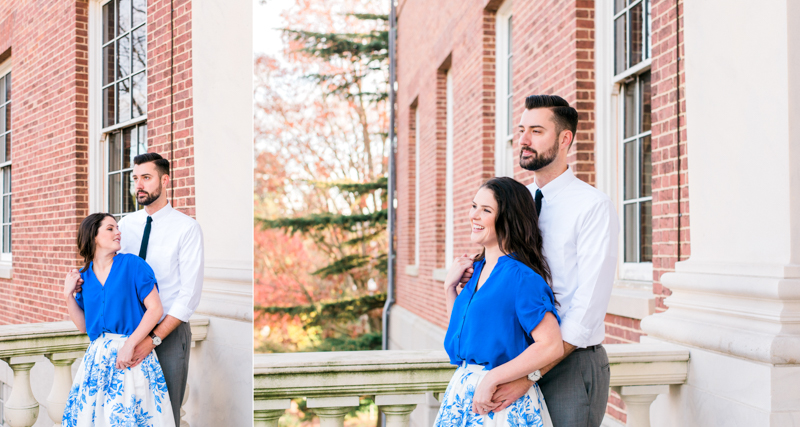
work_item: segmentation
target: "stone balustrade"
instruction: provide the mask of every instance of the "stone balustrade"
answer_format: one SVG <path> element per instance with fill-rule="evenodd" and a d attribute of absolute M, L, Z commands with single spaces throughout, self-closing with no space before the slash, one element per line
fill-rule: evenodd
<path fill-rule="evenodd" d="M 52 388 L 46 400 L 47 413 L 54 426 L 60 426 L 63 413 L 72 384 L 72 364 L 82 357 L 90 342 L 87 335 L 78 331 L 71 321 L 0 326 L 0 360 L 4 361 L 13 371 L 13 380 L 11 384 L 11 392 L 4 404 L 5 421 L 9 427 L 32 427 L 39 417 L 39 403 L 34 396 L 31 384 L 31 370 L 36 363 L 51 363 L 53 367 Z M 204 340 L 207 334 L 209 319 L 201 316 L 193 316 L 190 320 L 193 343 Z"/>
<path fill-rule="evenodd" d="M 443 351 L 411 351 L 389 350 L 376 351 L 269 354 L 256 355 L 254 370 L 254 411 L 255 427 L 277 427 L 279 419 L 289 407 L 292 398 L 306 397 L 308 408 L 312 408 L 320 419 L 320 427 L 342 427 L 345 415 L 358 404 L 360 396 L 375 396 L 375 403 L 386 416 L 386 424 L 390 427 L 408 427 L 409 415 L 417 405 L 425 402 L 425 392 L 443 393 L 455 369 Z M 620 393 L 628 409 L 628 426 L 649 427 L 649 406 L 658 394 L 668 392 L 670 386 L 684 383 L 687 377 L 689 352 L 681 347 L 663 344 L 617 344 L 605 346 L 609 356 L 611 375 L 611 387 Z"/>

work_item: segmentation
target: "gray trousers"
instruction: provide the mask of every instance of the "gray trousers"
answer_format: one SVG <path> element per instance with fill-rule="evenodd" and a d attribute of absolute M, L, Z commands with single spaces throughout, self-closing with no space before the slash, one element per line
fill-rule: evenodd
<path fill-rule="evenodd" d="M 176 427 L 180 427 L 180 410 L 186 388 L 188 376 L 188 370 L 191 342 L 191 329 L 188 322 L 183 322 L 171 333 L 164 339 L 160 345 L 155 348 L 165 378 L 173 412 Z"/>
<path fill-rule="evenodd" d="M 572 353 L 541 378 L 538 382 L 545 399 L 549 412 L 554 427 L 599 427 L 602 422 L 607 405 L 610 381 L 610 371 L 608 358 L 605 350 L 602 346 L 598 346 L 594 349 L 580 349 Z"/>

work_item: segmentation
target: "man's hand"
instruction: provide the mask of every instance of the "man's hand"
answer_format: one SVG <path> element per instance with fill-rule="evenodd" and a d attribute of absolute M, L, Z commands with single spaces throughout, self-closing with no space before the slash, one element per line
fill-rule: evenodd
<path fill-rule="evenodd" d="M 470 267 L 466 269 L 459 280 L 459 283 L 456 285 L 460 288 L 463 288 L 469 281 L 473 275 L 474 269 L 471 265 Z M 473 260 L 480 254 L 477 253 L 475 254 L 469 255 L 468 257 Z"/>
<path fill-rule="evenodd" d="M 502 411 L 521 397 L 527 393 L 534 383 L 525 377 L 507 383 L 498 385 L 491 399 L 494 402 L 499 402 L 501 405 L 494 409 L 495 413 Z"/>
<path fill-rule="evenodd" d="M 136 346 L 134 349 L 131 367 L 134 367 L 140 364 L 144 359 L 148 355 L 152 352 L 156 345 L 153 345 L 152 338 L 148 336 L 138 344 Z"/>
<path fill-rule="evenodd" d="M 499 402 L 493 399 L 493 396 L 497 387 L 493 379 L 492 371 L 491 371 L 484 376 L 484 377 L 478 385 L 474 393 L 473 398 L 472 411 L 480 415 L 485 415 L 493 411 L 498 413 Z"/>

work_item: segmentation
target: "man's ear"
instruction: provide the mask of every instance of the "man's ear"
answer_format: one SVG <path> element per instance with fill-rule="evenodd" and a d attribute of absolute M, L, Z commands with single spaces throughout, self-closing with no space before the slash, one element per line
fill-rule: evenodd
<path fill-rule="evenodd" d="M 562 147 L 566 147 L 568 151 L 570 147 L 574 137 L 574 135 L 571 130 L 566 129 L 561 132 L 559 136 L 560 140 L 559 145 Z"/>
<path fill-rule="evenodd" d="M 162 186 L 166 187 L 167 183 L 169 182 L 170 178 L 168 174 L 163 174 L 161 177 L 161 181 Z"/>

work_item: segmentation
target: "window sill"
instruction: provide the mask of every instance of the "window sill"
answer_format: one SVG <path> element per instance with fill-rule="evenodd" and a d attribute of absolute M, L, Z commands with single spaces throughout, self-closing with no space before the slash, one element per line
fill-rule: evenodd
<path fill-rule="evenodd" d="M 405 273 L 408 277 L 409 276 L 417 277 L 419 274 L 417 265 L 407 265 L 405 269 Z"/>
<path fill-rule="evenodd" d="M 0 263 L 0 279 L 11 279 L 13 275 L 13 271 L 12 264 L 10 263 Z"/>
<path fill-rule="evenodd" d="M 655 296 L 652 291 L 652 282 L 641 282 L 617 281 L 614 285 L 608 307 L 607 312 L 609 314 L 640 320 L 649 315 L 655 313 Z"/>
<path fill-rule="evenodd" d="M 444 268 L 433 269 L 433 278 L 435 281 L 444 282 L 445 279 L 447 274 L 447 270 L 448 269 Z"/>

